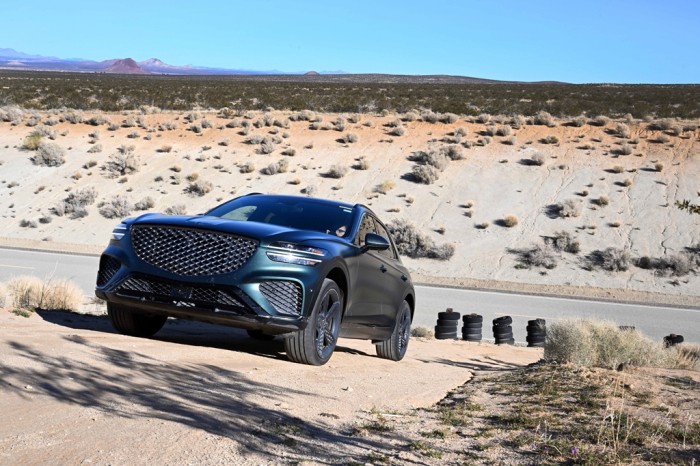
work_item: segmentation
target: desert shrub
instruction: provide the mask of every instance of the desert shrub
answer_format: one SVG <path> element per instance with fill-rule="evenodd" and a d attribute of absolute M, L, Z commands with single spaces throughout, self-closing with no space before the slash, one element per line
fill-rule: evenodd
<path fill-rule="evenodd" d="M 0 282 L 0 309 L 5 307 L 6 303 L 7 289 L 6 285 L 4 283 Z"/>
<path fill-rule="evenodd" d="M 557 136 L 553 135 L 548 135 L 544 140 L 545 143 L 548 144 L 557 144 L 559 143 L 559 139 Z"/>
<path fill-rule="evenodd" d="M 474 142 L 472 141 L 465 141 L 462 143 L 463 147 L 464 147 L 468 149 L 472 148 L 474 146 Z"/>
<path fill-rule="evenodd" d="M 517 137 L 515 136 L 511 136 L 505 141 L 503 142 L 511 145 L 517 145 Z"/>
<path fill-rule="evenodd" d="M 562 231 L 556 233 L 551 239 L 546 242 L 550 243 L 557 251 L 563 251 L 574 254 L 578 254 L 580 251 L 580 242 L 577 240 L 571 237 L 570 233 L 566 231 Z"/>
<path fill-rule="evenodd" d="M 67 121 L 73 124 L 77 124 L 85 122 L 85 116 L 83 110 L 69 110 L 63 114 L 63 118 Z"/>
<path fill-rule="evenodd" d="M 503 225 L 509 228 L 511 228 L 515 226 L 519 223 L 519 221 L 518 217 L 512 214 L 505 216 L 503 220 Z"/>
<path fill-rule="evenodd" d="M 88 118 L 87 122 L 89 124 L 95 126 L 99 126 L 111 123 L 111 119 L 107 116 L 105 115 L 100 114 L 92 116 L 89 120 Z"/>
<path fill-rule="evenodd" d="M 654 268 L 658 269 L 661 274 L 677 276 L 684 276 L 690 273 L 694 269 L 695 261 L 694 257 L 689 254 L 678 254 L 674 255 L 669 255 L 661 258 L 654 262 Z"/>
<path fill-rule="evenodd" d="M 626 124 L 622 123 L 618 123 L 616 126 L 616 130 L 615 131 L 619 136 L 623 138 L 628 139 L 631 137 L 631 132 L 629 128 Z"/>
<path fill-rule="evenodd" d="M 535 125 L 544 125 L 550 127 L 554 127 L 558 125 L 554 117 L 549 113 L 544 111 L 539 111 L 535 116 L 533 120 Z"/>
<path fill-rule="evenodd" d="M 249 144 L 255 145 L 260 144 L 262 143 L 265 138 L 266 137 L 259 133 L 252 133 L 254 134 L 250 135 L 246 141 Z"/>
<path fill-rule="evenodd" d="M 51 310 L 65 310 L 78 311 L 84 300 L 83 292 L 79 286 L 73 282 L 68 280 L 43 281 L 33 276 L 19 276 L 9 281 L 7 287 L 12 300 L 13 306 L 21 308 L 33 308 Z"/>
<path fill-rule="evenodd" d="M 625 366 L 646 367 L 660 367 L 677 368 L 681 362 L 680 348 L 664 348 L 662 342 L 654 342 L 645 336 L 638 330 L 621 329 L 616 322 L 574 319 L 570 320 L 558 320 L 548 325 L 544 354 L 546 360 L 563 364 L 572 364 L 585 367 L 598 367 L 615 370 Z"/>
<path fill-rule="evenodd" d="M 406 128 L 402 126 L 396 126 L 390 133 L 391 135 L 398 136 L 404 136 L 406 133 Z"/>
<path fill-rule="evenodd" d="M 582 207 L 581 202 L 573 199 L 570 199 L 556 205 L 556 210 L 558 211 L 558 215 L 563 218 L 575 217 L 579 217 L 582 213 Z"/>
<path fill-rule="evenodd" d="M 484 147 L 492 142 L 492 137 L 490 136 L 486 136 L 481 139 L 481 143 Z"/>
<path fill-rule="evenodd" d="M 598 115 L 594 120 L 596 125 L 602 127 L 603 127 L 609 124 L 610 120 L 607 116 L 602 115 Z"/>
<path fill-rule="evenodd" d="M 437 149 L 433 147 L 425 151 L 415 152 L 411 158 L 411 159 L 415 161 L 422 162 L 435 168 L 443 172 L 449 163 L 448 159 L 443 150 Z"/>
<path fill-rule="evenodd" d="M 346 133 L 343 137 L 343 141 L 346 143 L 355 143 L 357 142 L 359 138 L 357 134 L 356 133 L 348 132 L 350 133 Z"/>
<path fill-rule="evenodd" d="M 182 204 L 176 204 L 165 209 L 164 212 L 165 215 L 169 215 L 173 216 L 180 215 L 186 215 L 187 212 L 186 205 Z"/>
<path fill-rule="evenodd" d="M 484 124 L 488 123 L 491 119 L 491 115 L 484 113 L 483 113 L 477 116 L 477 122 Z"/>
<path fill-rule="evenodd" d="M 203 129 L 201 123 L 197 122 L 198 123 L 191 124 L 189 127 L 190 131 L 191 131 L 197 134 L 202 133 Z"/>
<path fill-rule="evenodd" d="M 174 130 L 178 129 L 178 123 L 174 121 L 170 120 L 166 120 L 166 121 L 160 124 L 159 126 L 159 130 L 162 131 L 167 131 Z"/>
<path fill-rule="evenodd" d="M 114 178 L 138 172 L 141 164 L 139 157 L 129 150 L 125 150 L 116 154 L 111 155 L 103 167 L 103 170 L 105 170 L 110 178 Z"/>
<path fill-rule="evenodd" d="M 42 215 L 39 220 L 40 223 L 44 224 L 48 224 L 52 222 L 53 220 L 53 218 L 47 215 Z"/>
<path fill-rule="evenodd" d="M 545 157 L 542 153 L 535 151 L 537 152 L 534 152 L 530 159 L 531 161 L 530 163 L 535 165 L 540 166 L 544 165 L 545 161 Z"/>
<path fill-rule="evenodd" d="M 458 115 L 451 113 L 446 113 L 448 114 L 444 114 L 442 118 L 444 122 L 448 124 L 453 124 L 460 120 L 459 119 Z"/>
<path fill-rule="evenodd" d="M 459 136 L 466 137 L 468 134 L 468 130 L 462 127 L 455 129 L 454 134 L 455 136 Z"/>
<path fill-rule="evenodd" d="M 158 152 L 165 153 L 169 153 L 172 151 L 173 147 L 172 145 L 167 144 L 162 146 L 158 149 Z"/>
<path fill-rule="evenodd" d="M 42 116 L 39 114 L 34 114 L 26 121 L 26 126 L 30 127 L 34 127 L 38 125 L 42 120 Z"/>
<path fill-rule="evenodd" d="M 212 191 L 214 185 L 210 181 L 206 181 L 201 179 L 193 182 L 184 190 L 191 196 L 198 196 L 200 197 L 205 195 Z"/>
<path fill-rule="evenodd" d="M 193 122 L 201 118 L 201 114 L 197 112 L 189 112 L 185 117 L 189 122 Z"/>
<path fill-rule="evenodd" d="M 335 130 L 341 132 L 345 131 L 347 128 L 347 121 L 342 117 L 338 117 L 334 123 L 335 127 Z"/>
<path fill-rule="evenodd" d="M 312 122 L 310 125 L 310 129 L 313 130 L 321 130 L 323 125 L 321 122 Z"/>
<path fill-rule="evenodd" d="M 544 267 L 551 270 L 557 266 L 557 260 L 558 256 L 554 247 L 550 243 L 546 242 L 546 243 L 536 245 L 532 248 L 525 251 L 521 254 L 521 261 L 529 267 Z"/>
<path fill-rule="evenodd" d="M 361 157 L 358 161 L 358 162 L 355 168 L 359 169 L 360 170 L 369 170 L 370 168 L 370 162 L 365 157 Z"/>
<path fill-rule="evenodd" d="M 369 121 L 365 121 L 364 126 L 371 128 L 374 128 L 375 126 L 375 125 L 374 121 L 368 120 Z"/>
<path fill-rule="evenodd" d="M 37 221 L 24 219 L 20 221 L 20 227 L 25 228 L 37 228 L 39 223 L 35 222 Z"/>
<path fill-rule="evenodd" d="M 595 251 L 592 255 L 592 261 L 604 269 L 613 272 L 624 271 L 628 270 L 631 264 L 629 253 L 622 249 L 614 247 L 610 247 L 602 251 Z"/>
<path fill-rule="evenodd" d="M 621 183 L 626 187 L 632 186 L 633 182 L 631 178 L 627 178 Z"/>
<path fill-rule="evenodd" d="M 198 172 L 194 172 L 190 174 L 185 178 L 189 181 L 192 182 L 193 182 L 200 178 L 198 177 L 200 176 Z"/>
<path fill-rule="evenodd" d="M 419 338 L 430 339 L 434 338 L 434 331 L 424 326 L 419 326 L 411 328 L 411 336 L 415 338 Z"/>
<path fill-rule="evenodd" d="M 418 115 L 416 113 L 412 112 L 408 112 L 403 116 L 403 120 L 407 122 L 413 122 L 417 120 L 418 119 Z"/>
<path fill-rule="evenodd" d="M 348 170 L 348 167 L 339 164 L 335 164 L 331 166 L 326 174 L 327 177 L 339 179 L 343 177 L 347 174 Z"/>
<path fill-rule="evenodd" d="M 255 166 L 252 162 L 248 162 L 240 166 L 240 172 L 243 173 L 251 173 L 255 171 Z"/>
<path fill-rule="evenodd" d="M 152 208 L 155 207 L 155 201 L 152 197 L 148 196 L 146 197 L 145 197 L 139 201 L 134 205 L 134 209 L 140 211 L 147 210 Z"/>
<path fill-rule="evenodd" d="M 201 127 L 205 129 L 209 129 L 213 127 L 213 121 L 205 118 L 201 120 Z"/>
<path fill-rule="evenodd" d="M 421 116 L 423 120 L 424 121 L 430 123 L 437 123 L 439 120 L 439 115 L 431 111 L 427 111 L 422 113 Z"/>
<path fill-rule="evenodd" d="M 231 128 L 236 128 L 241 127 L 241 120 L 237 118 L 234 118 L 226 124 L 226 127 Z"/>
<path fill-rule="evenodd" d="M 135 130 L 131 132 L 127 135 L 128 138 L 132 138 L 132 139 L 141 137 L 140 136 L 140 132 Z"/>
<path fill-rule="evenodd" d="M 663 131 L 667 131 L 671 128 L 673 124 L 673 120 L 669 119 L 660 119 L 662 120 L 657 120 L 655 123 L 655 127 Z"/>
<path fill-rule="evenodd" d="M 286 139 L 290 137 L 291 137 L 291 133 L 290 133 L 286 131 L 285 131 L 282 133 L 282 137 Z"/>
<path fill-rule="evenodd" d="M 415 167 L 414 168 L 412 173 L 415 181 L 419 183 L 426 184 L 431 184 L 439 179 L 439 172 L 434 166 L 430 165 L 420 165 Z"/>
<path fill-rule="evenodd" d="M 661 162 L 657 162 L 654 167 L 655 167 L 655 171 L 660 172 L 663 170 L 664 166 L 665 165 Z"/>
<path fill-rule="evenodd" d="M 288 168 L 288 160 L 282 159 L 276 163 L 271 164 L 265 167 L 260 170 L 261 173 L 267 175 L 274 175 L 279 173 L 283 173 L 287 172 Z"/>
<path fill-rule="evenodd" d="M 137 125 L 135 117 L 133 115 L 129 115 L 125 120 L 124 119 L 123 126 L 129 128 L 134 127 Z"/>
<path fill-rule="evenodd" d="M 260 146 L 258 152 L 262 154 L 269 154 L 275 151 L 277 146 L 277 144 L 272 140 L 265 140 Z"/>
<path fill-rule="evenodd" d="M 618 151 L 619 154 L 624 155 L 628 155 L 632 154 L 633 150 L 632 146 L 631 146 L 626 142 L 622 142 Z"/>
<path fill-rule="evenodd" d="M 448 260 L 454 255 L 455 249 L 454 244 L 448 243 L 440 245 L 435 245 L 431 238 L 417 228 L 411 223 L 406 220 L 400 219 L 396 219 L 386 226 L 389 231 L 400 254 L 415 258 L 426 257 L 441 260 Z"/>
<path fill-rule="evenodd" d="M 57 167 L 63 165 L 65 162 L 65 152 L 61 147 L 54 143 L 48 143 L 44 141 L 41 141 L 36 151 L 36 153 L 31 159 L 34 164 L 37 165 L 52 167 Z"/>
<path fill-rule="evenodd" d="M 362 115 L 360 114 L 355 114 L 348 117 L 348 121 L 349 121 L 352 123 L 359 123 L 362 119 Z"/>
<path fill-rule="evenodd" d="M 662 133 L 658 135 L 657 140 L 659 142 L 665 144 L 669 142 L 670 142 L 670 140 L 669 136 L 663 133 Z"/>
<path fill-rule="evenodd" d="M 446 157 L 454 161 L 456 160 L 460 160 L 464 159 L 464 155 L 458 145 L 454 144 L 454 145 L 441 146 L 440 150 Z"/>
<path fill-rule="evenodd" d="M 121 126 L 117 123 L 112 123 L 108 125 L 108 130 L 111 131 L 117 131 Z"/>
<path fill-rule="evenodd" d="M 308 185 L 303 191 L 307 196 L 311 197 L 315 196 L 318 192 L 318 190 L 317 186 L 313 185 Z"/>
<path fill-rule="evenodd" d="M 289 147 L 282 151 L 282 155 L 293 156 L 295 156 L 297 153 L 296 149 L 292 147 Z"/>
<path fill-rule="evenodd" d="M 100 214 L 104 217 L 109 219 L 118 218 L 125 218 L 133 211 L 134 207 L 132 203 L 128 198 L 117 195 L 108 201 L 103 202 L 98 206 Z"/>
<path fill-rule="evenodd" d="M 38 149 L 43 139 L 43 135 L 37 132 L 34 132 L 25 138 L 22 147 L 26 150 L 34 151 Z"/>
<path fill-rule="evenodd" d="M 507 125 L 503 125 L 498 131 L 498 134 L 501 136 L 508 136 L 512 134 L 512 130 L 511 126 Z"/>
<path fill-rule="evenodd" d="M 273 125 L 277 127 L 284 128 L 288 129 L 290 126 L 290 121 L 287 117 L 283 120 L 275 119 L 273 123 Z"/>
<path fill-rule="evenodd" d="M 486 127 L 486 133 L 490 136 L 496 136 L 498 133 L 498 129 L 496 125 L 495 124 L 491 124 Z"/>
<path fill-rule="evenodd" d="M 596 203 L 600 206 L 605 206 L 609 205 L 610 201 L 609 197 L 606 195 L 601 195 L 596 201 Z"/>
<path fill-rule="evenodd" d="M 613 167 L 613 171 L 618 174 L 623 173 L 625 169 L 624 168 L 624 167 L 620 165 L 617 165 Z"/>
<path fill-rule="evenodd" d="M 65 199 L 51 209 L 54 214 L 58 216 L 68 215 L 72 218 L 82 218 L 88 215 L 87 206 L 94 204 L 98 195 L 98 190 L 93 187 L 86 187 L 75 190 L 69 193 Z"/>
<path fill-rule="evenodd" d="M 385 180 L 384 182 L 379 185 L 375 187 L 375 191 L 380 193 L 383 194 L 387 194 L 388 192 L 396 187 L 396 183 L 392 180 Z"/>
<path fill-rule="evenodd" d="M 316 116 L 315 112 L 308 110 L 302 110 L 299 114 L 298 116 L 299 120 L 306 121 L 312 121 L 316 119 Z"/>
<path fill-rule="evenodd" d="M 588 121 L 587 117 L 584 115 L 580 115 L 580 116 L 573 118 L 572 121 L 573 126 L 577 127 L 581 127 L 585 126 Z"/>

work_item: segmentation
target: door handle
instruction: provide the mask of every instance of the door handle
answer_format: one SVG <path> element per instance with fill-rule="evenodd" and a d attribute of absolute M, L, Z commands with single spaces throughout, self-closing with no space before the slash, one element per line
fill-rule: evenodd
<path fill-rule="evenodd" d="M 405 283 L 408 279 L 408 278 L 405 274 L 401 276 L 401 278 Z"/>
<path fill-rule="evenodd" d="M 382 265 L 381 264 L 380 269 L 384 274 L 387 270 L 387 269 L 384 265 Z"/>

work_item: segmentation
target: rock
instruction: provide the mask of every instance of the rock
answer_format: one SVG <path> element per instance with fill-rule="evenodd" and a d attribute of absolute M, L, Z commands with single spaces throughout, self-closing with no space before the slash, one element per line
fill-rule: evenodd
<path fill-rule="evenodd" d="M 33 387 L 30 385 L 26 385 L 24 388 L 27 390 L 33 390 Z"/>

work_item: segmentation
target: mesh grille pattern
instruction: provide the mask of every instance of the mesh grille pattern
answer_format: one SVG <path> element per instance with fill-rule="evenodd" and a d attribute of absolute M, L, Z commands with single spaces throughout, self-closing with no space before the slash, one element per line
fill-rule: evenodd
<path fill-rule="evenodd" d="M 218 289 L 192 286 L 179 287 L 149 279 L 132 277 L 123 282 L 116 291 L 121 292 L 128 291 L 137 292 L 154 296 L 163 296 L 180 300 L 187 300 L 215 305 L 225 305 L 239 307 L 245 307 L 230 292 Z M 183 301 L 184 305 L 194 306 L 194 304 Z"/>
<path fill-rule="evenodd" d="M 302 298 L 303 295 L 301 287 L 298 283 L 290 281 L 279 281 L 266 281 L 261 283 L 259 287 L 260 291 L 263 295 L 273 306 L 280 313 L 296 315 L 301 314 Z"/>
<path fill-rule="evenodd" d="M 133 229 L 132 236 L 132 245 L 139 258 L 152 265 L 173 273 L 185 276 L 194 276 L 215 275 L 229 273 L 237 270 L 255 253 L 258 243 L 254 241 L 231 235 L 197 230 L 192 230 L 176 228 L 141 226 Z"/>
<path fill-rule="evenodd" d="M 120 261 L 113 257 L 108 255 L 102 255 L 100 262 L 100 266 L 98 271 L 97 280 L 97 286 L 103 286 L 111 280 L 121 267 Z"/>

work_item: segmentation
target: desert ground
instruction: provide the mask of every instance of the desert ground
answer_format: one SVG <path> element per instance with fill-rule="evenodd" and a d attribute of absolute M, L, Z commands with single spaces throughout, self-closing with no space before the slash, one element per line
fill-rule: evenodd
<path fill-rule="evenodd" d="M 656 270 L 630 266 L 629 270 L 609 271 L 599 264 L 600 252 L 612 246 L 628 252 L 633 260 L 645 256 L 654 260 L 681 257 L 692 270 L 700 242 L 700 217 L 677 209 L 674 204 L 685 199 L 697 204 L 700 193 L 700 168 L 698 131 L 691 121 L 671 121 L 683 130 L 660 129 L 657 122 L 630 119 L 575 125 L 568 119 L 553 119 L 550 126 L 495 116 L 487 123 L 473 117 L 458 116 L 433 123 L 394 114 L 360 116 L 317 113 L 305 121 L 292 111 L 251 112 L 239 116 L 215 111 L 201 111 L 188 118 L 192 112 L 103 114 L 116 126 L 64 122 L 65 112 L 40 112 L 36 126 L 26 126 L 32 112 L 27 112 L 22 123 L 0 122 L 0 235 L 8 241 L 35 240 L 50 249 L 52 244 L 72 243 L 97 251 L 120 218 L 104 218 L 98 206 L 119 196 L 134 204 L 151 197 L 133 216 L 184 205 L 188 214 L 201 213 L 223 201 L 252 192 L 309 195 L 369 205 L 385 223 L 405 218 L 438 244 L 454 243 L 455 253 L 449 260 L 403 257 L 404 261 L 415 275 L 439 283 L 469 279 L 503 283 L 600 288 L 693 296 L 700 296 L 700 281 L 696 274 L 671 267 Z M 65 163 L 55 167 L 33 164 L 37 152 L 25 149 L 25 138 L 48 122 L 56 124 L 43 127 L 56 139 L 42 139 L 65 150 Z M 528 265 L 527 252 L 562 230 L 580 245 L 578 254 L 548 249 L 554 263 L 547 267 Z M 86 206 L 87 216 L 56 215 L 52 209 L 72 194 L 91 187 L 99 192 L 95 202 Z M 440 150 L 452 150 L 453 160 L 444 158 L 435 183 L 417 183 L 412 171 L 425 163 L 415 159 Z M 136 172 L 110 173 L 108 163 L 121 148 L 137 157 Z M 266 148 L 251 141 L 257 135 L 278 139 Z M 520 220 L 514 227 L 505 226 L 509 214 Z M 163 126 L 167 121 L 177 123 L 177 129 L 167 130 Z M 97 115 L 86 111 L 84 119 Z M 564 207 L 569 200 L 570 215 Z"/>

